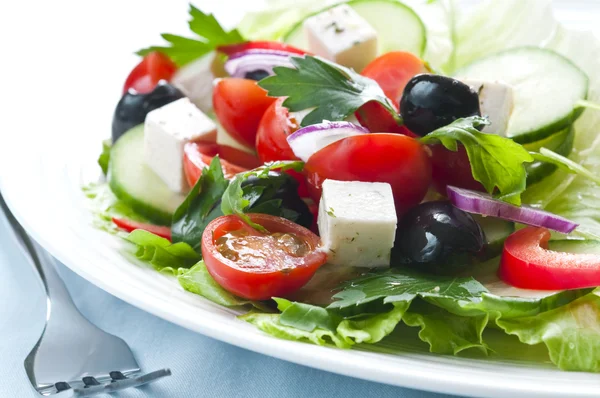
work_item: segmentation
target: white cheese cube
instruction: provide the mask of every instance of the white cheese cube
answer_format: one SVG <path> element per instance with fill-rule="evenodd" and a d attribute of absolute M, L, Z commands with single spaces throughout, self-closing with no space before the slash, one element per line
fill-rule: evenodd
<path fill-rule="evenodd" d="M 145 160 L 147 164 L 165 183 L 172 191 L 180 193 L 186 192 L 189 188 L 184 175 L 183 166 L 184 146 L 187 142 L 200 140 L 204 138 L 209 138 L 216 133 L 216 124 L 185 97 L 148 113 L 145 120 L 144 135 L 144 144 Z"/>
<path fill-rule="evenodd" d="M 390 265 L 391 250 L 394 244 L 397 219 L 391 186 L 386 183 L 352 182 L 329 180 L 325 180 L 322 186 L 323 190 L 318 213 L 318 226 L 323 246 L 328 255 L 328 264 L 355 267 L 386 267 Z"/>
<path fill-rule="evenodd" d="M 308 43 L 310 51 L 324 58 L 354 69 L 359 72 L 376 57 L 378 52 L 377 33 L 372 26 L 349 6 L 344 4 L 327 10 L 305 20 L 303 26 Z"/>
<path fill-rule="evenodd" d="M 482 131 L 489 133 L 505 136 L 514 104 L 514 95 L 512 87 L 509 85 L 501 82 L 474 80 L 476 79 L 466 79 L 462 81 L 468 85 L 479 94 L 481 115 L 489 117 L 490 125 L 486 126 Z"/>
<path fill-rule="evenodd" d="M 182 91 L 198 108 L 204 112 L 209 112 L 212 108 L 212 103 L 213 81 L 214 78 L 211 66 L 214 59 L 214 54 L 210 53 L 184 66 L 177 71 L 173 77 L 171 83 Z"/>

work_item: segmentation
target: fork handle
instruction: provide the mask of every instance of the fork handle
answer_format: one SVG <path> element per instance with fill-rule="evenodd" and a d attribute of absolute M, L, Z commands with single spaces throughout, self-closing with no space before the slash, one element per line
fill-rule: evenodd
<path fill-rule="evenodd" d="M 37 272 L 48 297 L 48 311 L 47 316 L 49 316 L 51 307 L 51 303 L 58 304 L 65 304 L 64 308 L 72 307 L 76 311 L 73 301 L 64 283 L 58 274 L 54 266 L 53 261 L 47 253 L 39 247 L 37 243 L 33 241 L 17 220 L 8 207 L 0 192 L 0 206 L 7 218 L 10 226 L 17 241 L 25 252 L 29 257 L 32 264 Z"/>

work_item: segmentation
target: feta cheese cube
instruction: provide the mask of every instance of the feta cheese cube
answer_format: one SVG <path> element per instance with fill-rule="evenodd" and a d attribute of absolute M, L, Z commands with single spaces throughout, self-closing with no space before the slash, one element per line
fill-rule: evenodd
<path fill-rule="evenodd" d="M 505 136 L 514 104 L 514 95 L 512 87 L 509 85 L 501 82 L 474 80 L 476 79 L 466 79 L 462 81 L 468 85 L 479 94 L 481 115 L 489 117 L 490 124 L 483 129 L 484 132 Z"/>
<path fill-rule="evenodd" d="M 356 267 L 386 267 L 390 265 L 391 250 L 394 244 L 397 219 L 391 186 L 386 183 L 352 182 L 345 181 L 325 180 L 322 186 L 323 190 L 318 213 L 318 226 L 323 246 L 328 255 L 328 264 Z"/>
<path fill-rule="evenodd" d="M 359 72 L 376 57 L 378 52 L 377 33 L 371 25 L 349 6 L 344 4 L 329 9 L 305 20 L 303 26 L 309 46 L 309 50 L 317 55 L 353 69 Z"/>
<path fill-rule="evenodd" d="M 182 193 L 189 189 L 184 174 L 183 167 L 184 145 L 189 142 L 216 135 L 216 127 L 213 121 L 208 117 L 185 97 L 148 113 L 145 120 L 144 135 L 144 154 L 146 163 L 165 183 L 172 191 Z"/>
<path fill-rule="evenodd" d="M 178 88 L 203 112 L 209 112 L 212 108 L 212 102 L 213 82 L 214 78 L 212 70 L 212 63 L 214 59 L 214 54 L 210 53 L 180 68 L 173 77 L 171 83 Z"/>

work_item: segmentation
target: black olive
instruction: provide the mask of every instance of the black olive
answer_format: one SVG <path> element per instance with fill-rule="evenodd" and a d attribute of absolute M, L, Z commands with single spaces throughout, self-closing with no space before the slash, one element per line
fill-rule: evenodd
<path fill-rule="evenodd" d="M 271 75 L 265 70 L 259 69 L 261 70 L 250 71 L 252 72 L 248 72 L 243 76 L 247 79 L 249 79 L 259 81 Z"/>
<path fill-rule="evenodd" d="M 175 101 L 184 97 L 184 94 L 177 88 L 165 82 L 160 82 L 150 93 L 140 94 L 132 90 L 124 94 L 117 106 L 113 117 L 112 128 L 112 140 L 114 144 L 125 132 L 139 124 L 143 123 L 148 113 L 153 110 Z"/>
<path fill-rule="evenodd" d="M 407 128 L 419 136 L 424 136 L 439 128 L 447 125 L 460 118 L 472 116 L 481 116 L 478 93 L 465 84 L 455 79 L 441 75 L 421 74 L 412 78 L 405 87 L 400 104 L 400 113 Z"/>
<path fill-rule="evenodd" d="M 392 263 L 410 265 L 421 271 L 432 272 L 440 274 L 451 274 L 462 271 L 470 264 L 471 254 L 476 254 L 484 248 L 485 236 L 480 226 L 471 215 L 455 207 L 451 203 L 444 201 L 435 201 L 423 203 L 413 208 L 401 218 L 398 224 L 394 248 L 392 252 Z"/>
<path fill-rule="evenodd" d="M 312 227 L 313 216 L 307 205 L 298 194 L 298 182 L 292 177 L 286 173 L 270 171 L 267 178 L 260 178 L 252 175 L 242 182 L 242 188 L 253 186 L 264 186 L 265 188 L 259 201 L 255 204 L 251 204 L 251 211 L 254 206 L 258 209 L 261 204 L 268 200 L 278 199 L 281 200 L 281 210 L 280 216 L 287 218 L 307 228 Z M 294 215 L 290 214 L 289 210 L 293 211 Z"/>

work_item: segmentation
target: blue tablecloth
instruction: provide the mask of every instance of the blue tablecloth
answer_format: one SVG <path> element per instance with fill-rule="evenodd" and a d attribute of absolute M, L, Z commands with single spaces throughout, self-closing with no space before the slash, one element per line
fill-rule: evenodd
<path fill-rule="evenodd" d="M 195 333 L 165 321 L 130 305 L 94 286 L 60 264 L 59 270 L 81 312 L 89 319 L 104 330 L 124 338 L 132 348 L 142 368 L 147 371 L 169 366 L 173 372 L 172 377 L 140 389 L 123 392 L 115 397 L 175 397 L 179 398 L 194 397 L 360 397 L 443 398 L 439 395 L 384 385 L 337 375 L 297 365 L 251 352 Z M 0 216 L 0 396 L 14 398 L 37 396 L 30 387 L 23 366 L 23 360 L 37 340 L 44 324 L 45 304 L 41 286 L 35 274 L 9 233 L 4 216 Z"/>

